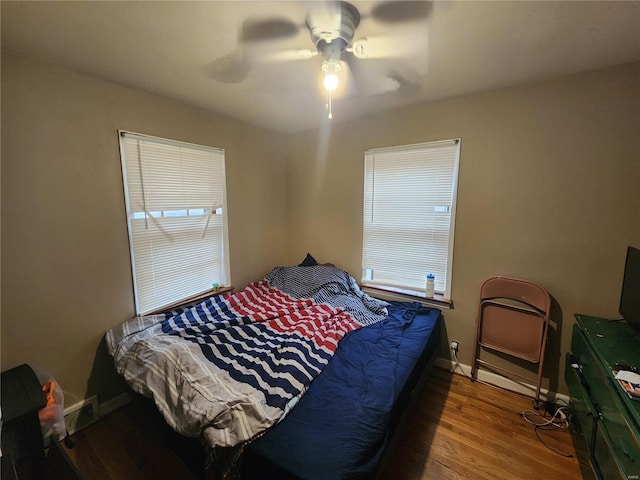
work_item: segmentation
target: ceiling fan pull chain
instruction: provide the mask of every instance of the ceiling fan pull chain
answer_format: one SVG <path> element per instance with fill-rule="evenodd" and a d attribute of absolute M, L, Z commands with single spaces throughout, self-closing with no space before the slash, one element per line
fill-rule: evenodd
<path fill-rule="evenodd" d="M 324 107 L 329 113 L 329 119 L 331 119 L 333 118 L 333 114 L 331 112 L 331 90 L 326 90 L 327 96 L 326 101 L 325 99 Z"/>

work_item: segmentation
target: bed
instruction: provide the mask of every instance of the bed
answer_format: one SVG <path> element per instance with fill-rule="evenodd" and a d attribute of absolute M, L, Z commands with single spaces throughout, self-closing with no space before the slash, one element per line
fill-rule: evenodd
<path fill-rule="evenodd" d="M 208 477 L 279 478 L 363 478 L 373 475 L 413 386 L 437 351 L 441 316 L 439 310 L 423 308 L 418 303 L 384 302 L 364 294 L 349 274 L 331 265 L 318 265 L 309 255 L 301 265 L 275 268 L 261 281 L 252 283 L 239 292 L 214 296 L 198 304 L 157 315 L 136 317 L 106 333 L 107 346 L 117 369 L 134 391 L 152 400 L 168 425 L 180 435 L 199 439 L 209 453 Z"/>

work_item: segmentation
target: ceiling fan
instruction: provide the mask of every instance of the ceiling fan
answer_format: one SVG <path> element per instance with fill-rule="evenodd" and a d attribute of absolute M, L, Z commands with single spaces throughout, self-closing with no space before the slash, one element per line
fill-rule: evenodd
<path fill-rule="evenodd" d="M 320 55 L 328 116 L 332 119 L 332 96 L 338 86 L 339 81 L 338 72 L 345 69 L 359 86 L 361 94 L 374 95 L 397 91 L 401 89 L 411 91 L 419 88 L 416 82 L 417 75 L 408 64 L 399 65 L 397 59 L 412 53 L 412 48 L 420 47 L 413 39 L 399 33 L 354 39 L 359 23 L 370 18 L 377 23 L 392 24 L 411 22 L 425 18 L 429 13 L 431 2 L 423 1 L 404 1 L 396 0 L 379 3 L 363 16 L 354 5 L 344 1 L 315 2 L 308 12 L 303 26 L 282 18 L 274 18 L 255 21 L 246 20 L 241 28 L 239 40 L 241 48 L 213 62 L 210 75 L 216 80 L 223 83 L 238 83 L 244 80 L 254 66 L 266 63 L 309 59 Z M 315 49 L 280 50 L 274 47 L 274 40 L 283 40 L 296 35 L 302 27 L 308 30 Z M 357 62 L 367 59 L 387 62 L 377 72 L 382 77 L 373 81 Z"/>

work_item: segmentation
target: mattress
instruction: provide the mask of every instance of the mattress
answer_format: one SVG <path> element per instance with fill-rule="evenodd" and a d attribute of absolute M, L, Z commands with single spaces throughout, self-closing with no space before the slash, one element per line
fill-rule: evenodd
<path fill-rule="evenodd" d="M 417 381 L 436 352 L 439 342 L 441 314 L 439 310 L 424 308 L 416 303 L 391 302 L 388 308 L 388 316 L 385 320 L 349 333 L 341 342 L 339 348 L 320 376 L 316 378 L 298 404 L 280 423 L 248 446 L 244 455 L 242 479 L 285 478 L 323 479 L 366 478 L 374 474 L 394 429 Z"/>
<path fill-rule="evenodd" d="M 136 392 L 152 400 L 166 423 L 178 434 L 196 439 L 207 446 L 206 471 L 208 476 L 237 475 L 239 467 L 244 478 L 295 478 L 318 479 L 363 478 L 373 475 L 413 387 L 439 344 L 440 311 L 422 307 L 419 303 L 385 302 L 365 295 L 348 273 L 329 265 L 298 266 L 276 267 L 261 281 L 252 283 L 240 292 L 215 296 L 203 302 L 159 315 L 136 317 L 107 332 L 106 343 L 117 370 Z"/>
<path fill-rule="evenodd" d="M 240 292 L 215 296 L 195 305 L 158 315 L 135 317 L 107 332 L 106 343 L 117 370 L 127 381 L 134 391 L 152 399 L 168 424 L 178 433 L 200 439 L 211 448 L 232 448 L 246 444 L 280 421 L 305 393 L 309 386 L 330 361 L 344 336 L 350 332 L 383 321 L 387 315 L 387 303 L 370 297 L 362 292 L 353 278 L 346 272 L 331 266 L 317 265 L 309 267 L 276 267 L 262 281 L 250 283 Z"/>

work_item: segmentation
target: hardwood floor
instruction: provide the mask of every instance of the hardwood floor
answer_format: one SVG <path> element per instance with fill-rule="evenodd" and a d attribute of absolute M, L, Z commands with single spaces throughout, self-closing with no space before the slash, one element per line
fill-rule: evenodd
<path fill-rule="evenodd" d="M 577 452 L 569 430 L 538 430 L 539 436 L 549 447 L 570 457 L 559 455 L 548 448 L 537 438 L 535 427 L 524 420 L 520 412 L 532 409 L 532 400 L 482 383 L 472 382 L 466 377 L 435 368 L 430 376 L 416 391 L 398 432 L 388 449 L 377 478 L 438 480 L 448 479 L 507 479 L 511 480 L 544 478 L 558 480 L 593 479 L 590 468 L 584 459 L 584 445 L 576 438 Z"/>
<path fill-rule="evenodd" d="M 74 448 L 64 450 L 80 471 L 85 480 L 195 480 L 199 478 L 176 453 L 166 438 L 165 434 L 138 403 L 132 402 L 113 413 L 104 417 L 96 423 L 73 435 Z"/>
<path fill-rule="evenodd" d="M 445 370 L 434 368 L 430 377 L 419 385 L 380 467 L 378 479 L 436 480 L 445 479 L 524 479 L 545 478 L 562 480 L 591 479 L 589 467 L 579 460 L 568 430 L 538 431 L 539 435 L 551 448 L 571 456 L 564 457 L 547 448 L 536 436 L 535 428 L 524 420 L 519 413 L 532 407 L 532 400 L 452 374 Z M 130 480 L 195 479 L 199 478 L 175 452 L 176 446 L 168 443 L 164 434 L 137 403 L 131 403 L 73 436 L 75 447 L 67 452 L 87 480 Z M 583 453 L 580 445 L 577 453 Z"/>

